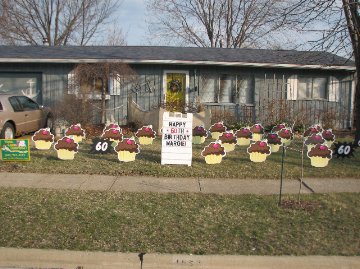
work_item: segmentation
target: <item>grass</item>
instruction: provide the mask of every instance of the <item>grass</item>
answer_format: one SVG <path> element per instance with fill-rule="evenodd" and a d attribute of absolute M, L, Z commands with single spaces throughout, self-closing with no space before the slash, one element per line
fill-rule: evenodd
<path fill-rule="evenodd" d="M 135 162 L 125 163 L 119 162 L 116 154 L 98 155 L 90 154 L 91 142 L 81 144 L 79 153 L 75 157 L 74 161 L 62 161 L 57 158 L 55 150 L 42 151 L 31 148 L 31 162 L 0 162 L 0 171 L 15 172 L 44 173 L 79 174 L 85 173 L 90 174 L 115 175 L 142 175 L 158 177 L 183 177 L 230 178 L 261 178 L 278 179 L 280 174 L 281 158 L 281 152 L 271 154 L 264 163 L 255 163 L 251 162 L 245 148 L 237 146 L 235 151 L 229 153 L 223 159 L 222 163 L 217 165 L 207 165 L 201 155 L 201 151 L 211 140 L 202 145 L 193 145 L 193 161 L 191 167 L 179 165 L 161 165 L 161 139 L 156 139 L 153 145 L 142 146 L 141 151 L 137 156 Z M 354 157 L 342 159 L 333 158 L 326 168 L 315 168 L 310 165 L 310 159 L 305 156 L 304 161 L 304 177 L 313 177 L 360 178 L 360 169 L 357 169 L 360 159 L 360 154 L 355 151 Z M 290 149 L 287 151 L 285 159 L 285 172 L 284 177 L 294 179 L 299 178 L 301 174 L 301 153 Z M 300 150 L 302 145 L 300 141 L 295 141 L 290 147 Z"/>
<path fill-rule="evenodd" d="M 360 199 L 358 194 L 316 194 L 302 196 L 302 200 L 319 206 L 311 210 L 296 210 L 279 208 L 276 204 L 278 196 L 255 196 L 251 195 L 235 196 L 206 195 L 200 194 L 156 194 L 65 191 L 1 188 L 0 193 L 0 225 L 2 229 L 0 236 L 0 247 L 42 248 L 99 251 L 141 252 L 209 254 L 276 255 L 360 255 Z"/>

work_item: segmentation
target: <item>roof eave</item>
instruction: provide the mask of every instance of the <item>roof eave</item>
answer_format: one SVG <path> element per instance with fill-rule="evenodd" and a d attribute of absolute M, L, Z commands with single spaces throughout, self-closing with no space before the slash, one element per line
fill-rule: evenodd
<path fill-rule="evenodd" d="M 206 61 L 196 61 L 174 60 L 147 60 L 125 59 L 40 59 L 18 58 L 1 58 L 0 63 L 70 63 L 74 64 L 81 63 L 89 63 L 112 62 L 121 62 L 129 64 L 166 64 L 189 65 L 197 65 L 220 66 L 249 67 L 274 68 L 299 69 L 336 70 L 352 71 L 356 71 L 356 66 L 326 65 L 310 65 L 292 64 L 270 63 L 261 63 L 239 62 Z"/>

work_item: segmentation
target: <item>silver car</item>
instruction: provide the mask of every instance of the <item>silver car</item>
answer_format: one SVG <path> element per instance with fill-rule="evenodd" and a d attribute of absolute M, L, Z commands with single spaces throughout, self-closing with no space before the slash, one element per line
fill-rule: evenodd
<path fill-rule="evenodd" d="M 47 127 L 51 129 L 53 128 L 53 117 L 50 109 L 42 106 L 37 103 L 31 99 L 25 96 L 20 95 L 16 95 L 0 94 L 0 138 L 5 139 L 11 139 L 17 136 L 37 131 L 41 128 Z"/>

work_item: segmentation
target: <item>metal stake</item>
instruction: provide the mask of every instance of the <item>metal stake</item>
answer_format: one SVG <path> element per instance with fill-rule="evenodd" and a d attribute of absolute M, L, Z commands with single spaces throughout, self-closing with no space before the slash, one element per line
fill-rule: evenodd
<path fill-rule="evenodd" d="M 278 202 L 279 207 L 281 205 L 282 193 L 283 177 L 284 163 L 285 147 L 286 146 L 282 145 L 282 155 L 281 170 L 280 185 L 279 204 Z"/>

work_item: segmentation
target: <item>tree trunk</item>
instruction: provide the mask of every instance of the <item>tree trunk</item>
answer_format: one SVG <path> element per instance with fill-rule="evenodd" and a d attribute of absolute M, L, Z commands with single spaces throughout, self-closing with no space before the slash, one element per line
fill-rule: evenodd
<path fill-rule="evenodd" d="M 101 99 L 101 123 L 104 124 L 106 123 L 106 89 L 105 84 L 103 79 L 101 79 L 102 86 Z"/>
<path fill-rule="evenodd" d="M 351 40 L 355 62 L 356 67 L 355 84 L 355 89 L 354 112 L 354 118 L 356 131 L 355 134 L 355 140 L 357 143 L 360 139 L 360 46 L 359 42 L 360 38 L 360 18 L 358 12 L 358 8 L 359 4 L 357 0 L 342 0 L 343 4 L 343 8 L 347 23 L 347 26 Z"/>
<path fill-rule="evenodd" d="M 355 140 L 358 144 L 360 140 L 360 82 L 360 65 L 359 60 L 356 64 L 356 69 L 357 69 L 355 78 L 356 78 L 355 84 L 355 88 L 354 113 L 354 119 L 356 131 L 355 132 Z"/>

